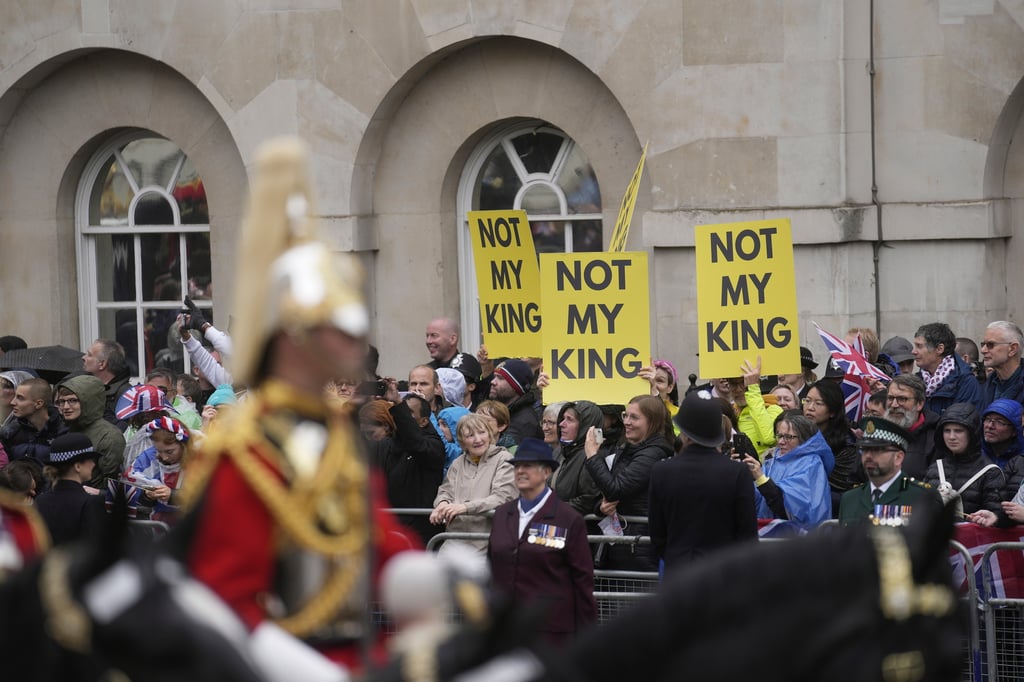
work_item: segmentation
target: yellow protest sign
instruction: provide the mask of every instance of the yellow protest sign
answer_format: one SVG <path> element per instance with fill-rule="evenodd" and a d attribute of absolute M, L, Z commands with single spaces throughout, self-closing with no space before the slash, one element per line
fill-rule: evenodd
<path fill-rule="evenodd" d="M 800 372 L 797 306 L 790 221 L 785 219 L 700 226 L 695 227 L 695 244 L 698 311 L 699 368 L 701 377 L 710 378 L 740 377 L 742 361 L 749 359 L 753 364 L 760 355 L 763 375 Z"/>
<path fill-rule="evenodd" d="M 648 145 L 645 145 L 637 167 L 624 195 L 622 201 L 609 247 L 609 252 L 622 252 L 625 247 L 633 213 L 635 207 L 640 180 L 642 176 Z"/>
<path fill-rule="evenodd" d="M 502 211 L 472 211 L 467 214 L 472 243 L 480 305 L 483 340 L 491 357 L 538 357 L 541 351 L 540 289 L 537 256 L 527 215 L 523 210 Z"/>
<path fill-rule="evenodd" d="M 650 361 L 650 321 L 647 253 L 605 253 L 541 254 L 541 291 L 545 322 L 542 333 L 544 370 L 550 377 L 550 384 L 544 391 L 544 401 L 549 404 L 556 401 L 585 399 L 598 403 L 624 403 L 636 395 L 650 392 L 650 386 L 637 372 Z"/>

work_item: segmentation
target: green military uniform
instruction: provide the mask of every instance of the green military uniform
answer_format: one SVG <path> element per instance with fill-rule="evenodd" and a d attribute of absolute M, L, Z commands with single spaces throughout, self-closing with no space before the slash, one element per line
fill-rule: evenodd
<path fill-rule="evenodd" d="M 877 502 L 873 502 L 871 486 L 866 484 L 851 489 L 842 495 L 839 514 L 839 522 L 844 525 L 848 525 L 866 521 L 873 515 L 879 517 L 873 521 L 883 522 L 897 517 L 903 520 L 912 515 L 914 509 L 918 509 L 923 505 L 930 505 L 934 509 L 941 507 L 941 500 L 936 490 L 928 484 L 905 476 L 901 473 L 880 498 Z M 876 505 L 881 505 L 880 513 L 876 515 Z"/>
<path fill-rule="evenodd" d="M 937 512 L 942 506 L 940 495 L 930 485 L 905 476 L 901 472 L 877 500 L 873 499 L 872 488 L 869 484 L 856 487 L 844 493 L 840 501 L 839 522 L 844 525 L 868 521 L 881 525 L 899 526 L 908 523 L 916 507 L 919 511 L 922 506 L 931 506 L 930 512 Z M 869 417 L 862 420 L 863 434 L 856 445 L 863 450 L 901 450 L 905 454 L 909 440 L 909 433 L 897 424 L 879 417 Z"/>

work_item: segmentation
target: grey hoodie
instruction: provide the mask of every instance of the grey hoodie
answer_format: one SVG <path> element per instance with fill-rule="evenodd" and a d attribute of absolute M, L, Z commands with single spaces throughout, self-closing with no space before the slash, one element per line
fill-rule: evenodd
<path fill-rule="evenodd" d="M 80 432 L 87 436 L 100 456 L 92 478 L 88 485 L 104 490 L 106 485 L 105 479 L 119 477 L 126 442 L 123 435 L 118 429 L 103 418 L 105 407 L 105 386 L 100 380 L 90 375 L 80 375 L 63 380 L 57 385 L 58 389 L 63 387 L 73 392 L 79 399 L 81 407 L 81 416 L 67 423 L 71 432 Z"/>

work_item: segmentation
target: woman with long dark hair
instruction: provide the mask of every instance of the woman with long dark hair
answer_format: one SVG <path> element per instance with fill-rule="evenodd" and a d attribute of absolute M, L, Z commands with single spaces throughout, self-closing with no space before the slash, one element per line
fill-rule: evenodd
<path fill-rule="evenodd" d="M 812 385 L 803 401 L 803 414 L 816 424 L 828 444 L 833 455 L 834 461 L 831 467 L 825 463 L 829 479 L 832 501 L 832 516 L 837 519 L 841 495 L 863 479 L 859 466 L 859 459 L 845 411 L 845 398 L 839 385 L 831 380 L 823 379 Z"/>

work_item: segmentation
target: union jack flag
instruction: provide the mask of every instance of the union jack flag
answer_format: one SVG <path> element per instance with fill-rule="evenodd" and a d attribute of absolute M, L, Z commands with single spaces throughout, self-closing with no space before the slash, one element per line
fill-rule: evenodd
<path fill-rule="evenodd" d="M 858 334 L 852 346 L 842 339 L 822 329 L 818 324 L 813 323 L 824 344 L 831 354 L 830 362 L 834 363 L 837 368 L 844 372 L 844 378 L 841 387 L 845 400 L 845 408 L 848 420 L 854 424 L 860 421 L 870 393 L 865 377 L 871 377 L 888 383 L 890 377 L 869 362 L 866 357 L 860 335 Z"/>

